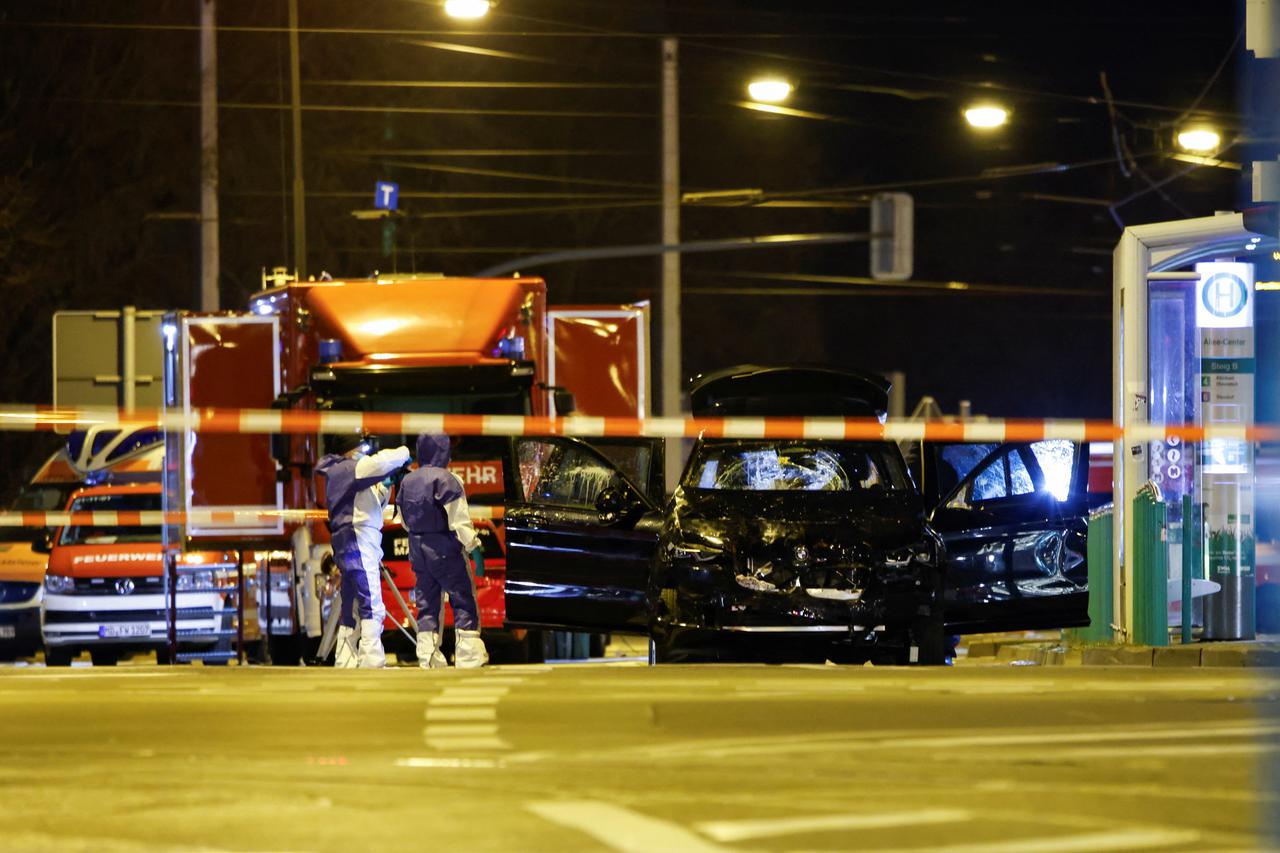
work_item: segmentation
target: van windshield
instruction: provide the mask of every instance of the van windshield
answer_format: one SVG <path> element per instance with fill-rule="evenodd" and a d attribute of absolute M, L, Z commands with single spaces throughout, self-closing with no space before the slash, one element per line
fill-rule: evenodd
<path fill-rule="evenodd" d="M 11 507 L 11 511 L 57 511 L 65 507 L 69 494 L 80 484 L 74 483 L 52 483 L 26 486 L 18 496 Z M 0 531 L 0 542 L 34 542 L 42 538 L 46 530 L 51 532 L 53 528 L 11 527 L 2 527 Z"/>
<path fill-rule="evenodd" d="M 161 526 L 95 525 L 69 525 L 64 527 L 59 541 L 60 545 L 106 545 L 122 543 L 157 542 L 161 540 Z M 161 495 L 157 493 L 140 493 L 138 494 L 96 495 L 77 498 L 71 506 L 71 511 L 120 512 L 161 511 Z"/>

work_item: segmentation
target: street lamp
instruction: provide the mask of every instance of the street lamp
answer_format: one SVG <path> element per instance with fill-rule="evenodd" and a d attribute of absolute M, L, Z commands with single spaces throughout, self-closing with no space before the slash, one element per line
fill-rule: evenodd
<path fill-rule="evenodd" d="M 490 11 L 492 4 L 489 0 L 445 0 L 444 7 L 445 13 L 451 17 L 470 20 L 482 18 Z"/>
<path fill-rule="evenodd" d="M 1176 140 L 1179 147 L 1187 151 L 1204 153 L 1216 151 L 1221 143 L 1221 138 L 1219 133 L 1211 127 L 1206 125 L 1199 125 L 1185 128 L 1177 134 Z"/>
<path fill-rule="evenodd" d="M 793 90 L 792 84 L 784 79 L 773 77 L 756 79 L 748 84 L 748 93 L 753 101 L 763 103 L 780 103 L 786 101 L 790 96 Z"/>
<path fill-rule="evenodd" d="M 1007 109 L 999 105 L 990 103 L 974 104 L 964 110 L 965 121 L 972 127 L 981 130 L 991 130 L 1002 126 L 1007 123 L 1009 114 Z"/>

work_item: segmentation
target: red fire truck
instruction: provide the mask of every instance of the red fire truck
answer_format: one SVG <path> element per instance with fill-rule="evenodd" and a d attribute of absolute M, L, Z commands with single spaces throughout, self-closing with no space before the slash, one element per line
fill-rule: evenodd
<path fill-rule="evenodd" d="M 547 286 L 541 278 L 472 279 L 400 274 L 367 279 L 298 281 L 277 270 L 251 299 L 248 312 L 212 314 L 173 313 L 165 321 L 165 408 L 186 412 L 205 407 L 459 414 L 550 414 L 574 401 L 578 413 L 601 416 L 643 416 L 648 411 L 648 305 L 547 307 Z M 318 422 L 316 434 L 275 436 L 247 434 L 169 433 L 166 451 L 166 510 L 217 510 L 315 509 L 324 503 L 311 467 L 325 451 Z M 259 566 L 259 584 L 270 603 L 262 615 L 274 659 L 282 661 L 302 654 L 303 638 L 317 645 L 332 588 L 330 551 L 325 524 L 286 524 L 282 521 L 250 527 L 214 523 L 167 529 L 166 541 L 174 560 L 183 550 L 207 550 L 211 545 L 272 552 Z M 478 582 L 485 631 L 504 629 L 501 505 L 503 440 L 461 437 L 454 452 L 455 467 L 468 483 L 470 500 L 493 558 Z M 398 541 L 400 529 L 387 525 L 384 552 L 396 589 L 411 605 L 412 574 Z M 388 630 L 411 618 L 387 588 Z M 529 640 L 515 632 L 494 639 L 496 648 Z M 414 436 L 381 436 L 383 446 L 414 443 Z"/>

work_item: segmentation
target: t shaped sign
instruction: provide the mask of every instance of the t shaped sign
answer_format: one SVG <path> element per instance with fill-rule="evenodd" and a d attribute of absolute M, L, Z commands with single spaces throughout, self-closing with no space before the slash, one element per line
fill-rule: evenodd
<path fill-rule="evenodd" d="M 397 210 L 398 206 L 398 184 L 389 182 L 380 182 L 376 182 L 375 195 L 375 208 L 386 210 Z"/>

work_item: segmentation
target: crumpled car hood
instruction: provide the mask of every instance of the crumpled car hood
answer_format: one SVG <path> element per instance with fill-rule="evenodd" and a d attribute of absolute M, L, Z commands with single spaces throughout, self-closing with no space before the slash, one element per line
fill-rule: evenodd
<path fill-rule="evenodd" d="M 733 550 L 783 541 L 802 543 L 838 542 L 847 545 L 860 545 L 871 555 L 875 553 L 915 544 L 926 538 L 922 509 L 918 497 L 908 493 L 851 499 L 847 496 L 806 493 L 720 492 L 679 489 L 674 496 L 668 524 L 668 541 L 720 539 L 724 548 Z"/>

